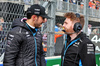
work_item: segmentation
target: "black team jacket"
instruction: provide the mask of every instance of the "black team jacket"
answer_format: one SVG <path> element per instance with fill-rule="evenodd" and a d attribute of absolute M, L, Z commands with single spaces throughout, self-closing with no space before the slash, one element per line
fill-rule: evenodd
<path fill-rule="evenodd" d="M 66 41 L 67 39 L 66 46 L 64 44 L 64 47 L 62 51 L 61 58 L 62 62 L 61 60 L 61 66 L 79 66 L 80 61 L 82 65 L 83 66 L 96 66 L 95 55 L 95 47 L 93 43 L 89 40 L 83 32 L 81 32 L 74 40 L 70 41 L 70 37 L 67 35 Z"/>
<path fill-rule="evenodd" d="M 3 66 L 46 66 L 45 60 L 44 57 L 44 53 L 42 43 L 42 35 L 39 29 L 38 28 L 36 32 L 36 30 L 31 28 L 31 27 L 29 28 L 33 31 L 31 32 L 27 26 L 25 20 L 17 19 L 13 22 L 11 31 L 8 33 L 7 40 L 7 45 L 6 47 L 4 59 Z M 34 33 L 36 33 L 34 37 L 33 36 L 32 32 Z M 36 44 L 35 42 L 36 40 Z"/>

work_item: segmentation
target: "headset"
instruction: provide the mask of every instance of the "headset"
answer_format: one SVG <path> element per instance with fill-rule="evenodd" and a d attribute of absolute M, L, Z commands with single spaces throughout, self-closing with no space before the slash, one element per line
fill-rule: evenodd
<path fill-rule="evenodd" d="M 73 30 L 77 33 L 82 29 L 82 24 L 81 26 L 80 22 L 78 22 L 74 24 L 74 26 Z M 80 18 L 80 14 L 77 13 L 75 14 L 77 18 Z"/>
<path fill-rule="evenodd" d="M 82 25 L 78 22 L 74 24 L 74 28 L 72 29 L 76 32 L 74 33 L 78 33 L 82 28 Z"/>
<path fill-rule="evenodd" d="M 80 22 L 76 22 L 74 25 L 73 31 L 74 30 L 77 34 L 82 28 L 82 24 L 81 26 Z M 77 13 L 75 14 L 77 18 L 80 18 L 80 14 Z"/>

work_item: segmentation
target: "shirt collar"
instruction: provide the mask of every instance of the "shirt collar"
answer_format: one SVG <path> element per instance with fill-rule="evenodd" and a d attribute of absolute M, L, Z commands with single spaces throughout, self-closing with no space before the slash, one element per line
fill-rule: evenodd
<path fill-rule="evenodd" d="M 27 23 L 32 29 L 34 29 L 36 28 L 32 26 Z"/>

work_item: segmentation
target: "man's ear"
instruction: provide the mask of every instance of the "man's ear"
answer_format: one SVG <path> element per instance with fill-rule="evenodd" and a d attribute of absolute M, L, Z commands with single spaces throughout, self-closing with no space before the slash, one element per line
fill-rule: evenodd
<path fill-rule="evenodd" d="M 37 16 L 36 15 L 32 15 L 32 19 L 35 20 L 37 19 Z"/>

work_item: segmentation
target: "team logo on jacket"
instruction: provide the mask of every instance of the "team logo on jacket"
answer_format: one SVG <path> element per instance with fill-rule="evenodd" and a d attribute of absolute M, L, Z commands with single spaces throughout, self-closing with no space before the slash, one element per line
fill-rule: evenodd
<path fill-rule="evenodd" d="M 14 36 L 15 35 L 9 34 L 8 36 L 8 40 L 13 40 Z"/>
<path fill-rule="evenodd" d="M 93 44 L 87 44 L 87 54 L 94 54 L 94 49 Z"/>
<path fill-rule="evenodd" d="M 78 47 L 80 43 L 81 42 L 75 42 L 73 45 L 73 46 Z"/>
<path fill-rule="evenodd" d="M 30 36 L 29 32 L 26 32 L 26 37 L 29 37 Z"/>
<path fill-rule="evenodd" d="M 27 31 L 26 34 L 29 34 Z"/>

